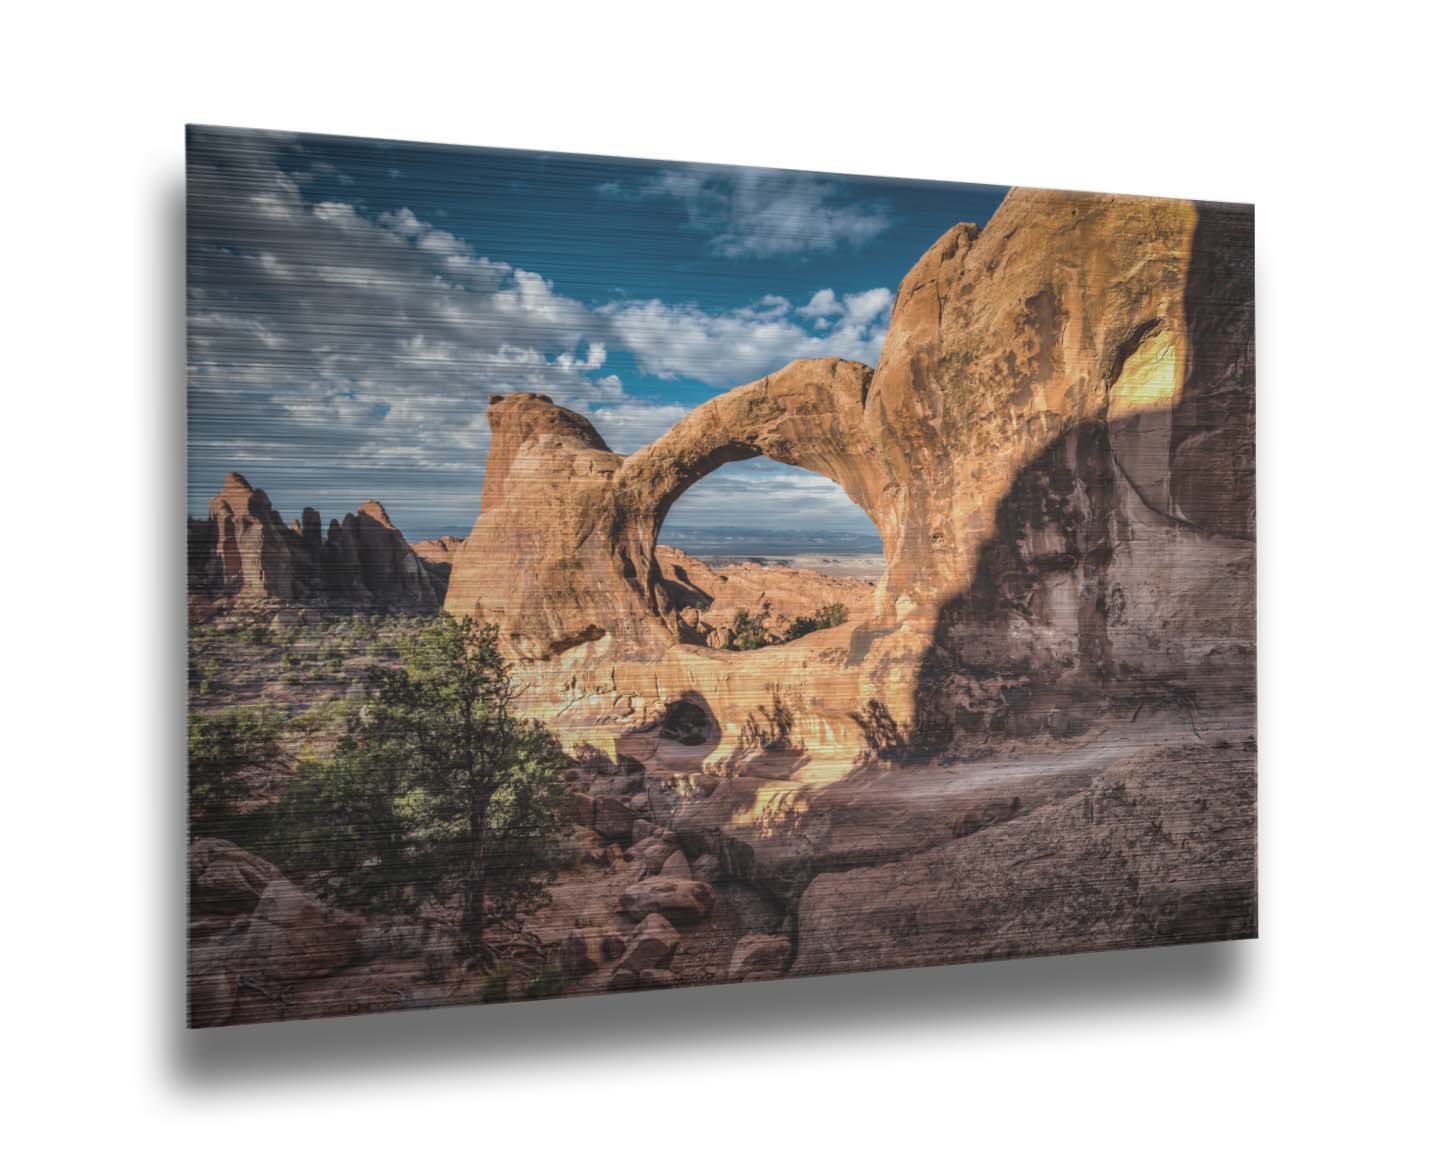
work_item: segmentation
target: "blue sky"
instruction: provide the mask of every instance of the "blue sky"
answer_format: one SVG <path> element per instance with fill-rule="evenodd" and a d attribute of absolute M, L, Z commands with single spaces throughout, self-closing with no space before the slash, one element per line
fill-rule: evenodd
<path fill-rule="evenodd" d="M 634 452 L 709 397 L 805 356 L 836 355 L 876 363 L 898 282 L 933 240 L 957 221 L 986 222 L 1006 190 L 996 187 L 200 128 L 188 133 L 189 509 L 200 516 L 227 471 L 238 470 L 267 492 L 287 519 L 311 504 L 327 519 L 378 498 L 410 539 L 468 531 L 477 513 L 489 436 L 485 415 L 490 394 L 538 390 L 588 416 L 616 451 Z M 869 521 L 827 480 L 763 460 L 724 467 L 677 501 L 667 524 L 755 524 L 809 531 L 865 529 Z"/>

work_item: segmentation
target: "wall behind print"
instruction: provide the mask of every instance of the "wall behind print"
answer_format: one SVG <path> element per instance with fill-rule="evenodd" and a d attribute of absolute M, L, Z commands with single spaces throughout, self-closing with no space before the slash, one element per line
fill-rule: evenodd
<path fill-rule="evenodd" d="M 261 2 L 238 10 L 152 5 L 15 16 L 5 85 L 9 112 L 6 474 L 12 551 L 4 589 L 14 635 L 7 670 L 20 684 L 10 724 L 6 981 L 17 1123 L 52 1142 L 141 1130 L 152 1147 L 552 1146 L 658 1140 L 687 1148 L 1030 1141 L 1111 1148 L 1158 1135 L 1177 1148 L 1243 1137 L 1317 1145 L 1316 1136 L 1398 1145 L 1420 1102 L 1433 1009 L 1433 877 L 1435 616 L 1427 551 L 1436 397 L 1427 340 L 1435 258 L 1424 107 L 1433 102 L 1424 31 L 1387 4 L 1295 22 L 1249 3 L 1196 6 L 1027 4 L 1021 10 L 760 5 L 467 9 L 357 5 L 329 12 Z M 1256 201 L 1260 363 L 1261 940 L 1254 943 L 354 1021 L 344 1020 L 180 1038 L 181 498 L 181 128 L 186 119 L 412 139 Z"/>

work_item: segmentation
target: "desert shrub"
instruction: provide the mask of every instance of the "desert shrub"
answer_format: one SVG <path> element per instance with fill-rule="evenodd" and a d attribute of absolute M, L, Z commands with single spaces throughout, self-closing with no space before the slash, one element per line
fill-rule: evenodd
<path fill-rule="evenodd" d="M 754 614 L 745 609 L 736 610 L 731 622 L 731 636 L 726 646 L 732 650 L 742 651 L 753 650 L 771 645 L 789 642 L 816 631 L 838 626 L 848 621 L 848 609 L 843 603 L 836 602 L 826 605 L 814 613 L 795 618 L 782 633 L 772 629 L 767 609 Z"/>
<path fill-rule="evenodd" d="M 514 972 L 514 966 L 509 962 L 503 962 L 496 965 L 486 976 L 481 987 L 480 998 L 483 1003 L 492 1003 L 506 1001 L 509 997 L 509 984 Z"/>
<path fill-rule="evenodd" d="M 731 624 L 731 637 L 727 647 L 732 650 L 745 651 L 758 649 L 774 642 L 768 626 L 768 611 L 763 610 L 754 614 L 745 609 L 739 609 L 734 614 Z"/>
<path fill-rule="evenodd" d="M 292 733 L 302 737 L 323 736 L 328 735 L 337 737 L 346 731 L 353 717 L 355 705 L 345 699 L 326 699 L 313 705 L 298 714 L 289 721 L 289 729 Z"/>
<path fill-rule="evenodd" d="M 526 985 L 525 994 L 528 999 L 541 999 L 554 997 L 562 994 L 564 990 L 564 979 L 559 966 L 553 961 L 546 961 Z"/>
<path fill-rule="evenodd" d="M 784 700 L 779 685 L 767 685 L 771 698 L 771 704 L 759 706 L 758 713 L 750 712 L 740 734 L 739 745 L 742 750 L 756 750 L 779 751 L 794 748 L 791 738 L 796 719 L 794 709 Z"/>
<path fill-rule="evenodd" d="M 205 659 L 192 661 L 190 672 L 192 681 L 195 685 L 197 692 L 203 696 L 209 695 L 220 680 L 220 669 L 218 663 L 212 659 Z"/>
<path fill-rule="evenodd" d="M 848 608 L 841 602 L 831 602 L 812 614 L 798 617 L 792 621 L 785 635 L 785 641 L 794 640 L 813 632 L 839 626 L 848 621 Z"/>
<path fill-rule="evenodd" d="M 284 725 L 279 715 L 270 708 L 237 708 L 210 715 L 190 715 L 188 731 L 190 820 L 193 834 L 215 836 L 240 842 L 254 843 L 256 833 L 255 822 L 243 809 L 251 793 L 246 774 L 256 769 L 269 769 L 279 762 L 281 754 L 279 739 Z"/>
<path fill-rule="evenodd" d="M 445 979 L 451 969 L 451 959 L 443 950 L 431 948 L 425 951 L 423 955 L 423 963 L 424 979 L 431 983 L 438 983 Z"/>

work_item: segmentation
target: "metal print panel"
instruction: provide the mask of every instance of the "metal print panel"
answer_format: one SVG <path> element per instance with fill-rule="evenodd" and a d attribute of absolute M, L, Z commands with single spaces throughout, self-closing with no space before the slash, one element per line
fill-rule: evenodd
<path fill-rule="evenodd" d="M 195 128 L 188 132 L 189 1006 L 194 1027 L 1250 937 L 1256 933 L 1253 228 L 1248 206 Z"/>

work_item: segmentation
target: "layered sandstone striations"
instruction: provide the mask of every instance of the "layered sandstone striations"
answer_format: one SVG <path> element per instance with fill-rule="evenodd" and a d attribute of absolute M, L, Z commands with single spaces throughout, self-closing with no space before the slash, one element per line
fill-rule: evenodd
<path fill-rule="evenodd" d="M 416 554 L 378 502 L 368 501 L 339 521 L 332 519 L 327 532 L 322 533 L 319 513 L 307 507 L 299 520 L 287 527 L 263 490 L 253 488 L 243 476 L 231 472 L 209 507 L 209 519 L 189 522 L 189 591 L 193 610 L 204 612 L 223 608 L 279 606 L 304 604 L 339 608 L 436 612 L 444 598 L 449 570 Z"/>
<path fill-rule="evenodd" d="M 874 866 L 819 874 L 799 899 L 796 931 L 801 948 L 790 973 L 804 975 L 1249 937 L 1255 935 L 1255 783 L 1253 755 L 1241 749 L 1208 749 L 1191 746 L 1131 754 L 1124 762 L 1106 769 L 1075 794 L 972 835 L 946 841 Z"/>

